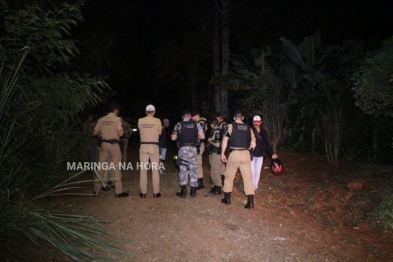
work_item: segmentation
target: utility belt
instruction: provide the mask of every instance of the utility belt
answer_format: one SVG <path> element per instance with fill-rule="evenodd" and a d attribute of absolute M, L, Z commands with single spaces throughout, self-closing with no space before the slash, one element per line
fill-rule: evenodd
<path fill-rule="evenodd" d="M 111 144 L 120 143 L 120 140 L 114 139 L 104 140 L 106 139 L 101 139 L 101 142 L 110 143 Z"/>
<path fill-rule="evenodd" d="M 209 153 L 221 154 L 221 149 L 220 147 L 210 146 L 209 144 L 208 149 Z"/>
<path fill-rule="evenodd" d="M 100 142 L 100 147 L 102 142 L 109 143 L 113 145 L 114 144 L 119 144 L 120 149 L 121 153 L 123 153 L 124 145 L 124 141 L 115 139 L 111 139 L 107 140 L 103 139 L 100 139 L 99 144 Z"/>
<path fill-rule="evenodd" d="M 151 144 L 158 145 L 159 147 L 159 142 L 142 142 L 139 144 Z"/>
<path fill-rule="evenodd" d="M 179 144 L 179 148 L 187 146 L 196 147 L 200 147 L 194 143 L 181 143 L 183 144 Z"/>
<path fill-rule="evenodd" d="M 229 154 L 234 151 L 249 151 L 250 155 L 250 159 L 252 162 L 253 158 L 252 151 L 250 149 L 244 148 L 229 148 L 228 150 L 228 154 Z"/>

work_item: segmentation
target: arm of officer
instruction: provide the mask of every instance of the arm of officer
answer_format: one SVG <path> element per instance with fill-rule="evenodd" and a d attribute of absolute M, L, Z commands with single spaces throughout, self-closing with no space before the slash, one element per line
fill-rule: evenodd
<path fill-rule="evenodd" d="M 180 125 L 178 122 L 174 127 L 174 129 L 171 135 L 171 139 L 172 141 L 176 141 L 177 140 L 180 127 Z"/>
<path fill-rule="evenodd" d="M 256 138 L 254 133 L 252 129 L 250 129 L 251 135 L 251 140 L 250 147 L 253 151 L 255 149 L 256 145 Z"/>
<path fill-rule="evenodd" d="M 221 147 L 221 159 L 224 163 L 227 162 L 227 159 L 225 154 L 228 143 L 229 137 L 225 136 L 224 136 L 222 140 Z"/>
<path fill-rule="evenodd" d="M 100 130 L 100 121 L 98 121 L 95 127 L 92 135 L 95 136 L 99 135 L 101 133 Z"/>
<path fill-rule="evenodd" d="M 157 119 L 157 123 L 158 133 L 159 137 L 162 133 L 162 130 L 163 128 L 161 124 L 161 120 L 159 119 Z"/>
<path fill-rule="evenodd" d="M 198 139 L 202 140 L 205 139 L 205 133 L 203 128 L 202 125 L 201 126 L 198 122 L 197 124 L 198 132 Z"/>
<path fill-rule="evenodd" d="M 119 136 L 122 137 L 124 135 L 124 131 L 121 121 L 118 121 L 117 126 L 117 131 Z"/>

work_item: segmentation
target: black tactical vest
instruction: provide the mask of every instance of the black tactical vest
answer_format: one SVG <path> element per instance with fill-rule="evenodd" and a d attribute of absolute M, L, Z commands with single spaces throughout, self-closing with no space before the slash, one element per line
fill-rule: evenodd
<path fill-rule="evenodd" d="M 195 147 L 199 144 L 198 141 L 198 133 L 197 122 L 193 121 L 194 120 L 191 120 L 187 121 L 181 121 L 180 123 L 181 127 L 179 135 L 177 141 L 178 148 L 185 146 L 195 146 Z"/>
<path fill-rule="evenodd" d="M 239 124 L 235 122 L 232 122 L 232 132 L 230 136 L 229 145 L 230 148 L 241 148 L 248 149 L 250 146 L 251 138 L 251 134 L 249 125 L 245 124 Z"/>

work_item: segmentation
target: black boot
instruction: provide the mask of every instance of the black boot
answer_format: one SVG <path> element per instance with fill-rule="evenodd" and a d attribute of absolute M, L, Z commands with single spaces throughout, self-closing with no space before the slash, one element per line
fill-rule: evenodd
<path fill-rule="evenodd" d="M 182 185 L 181 187 L 181 191 L 176 193 L 177 196 L 182 198 L 186 198 L 187 193 L 186 192 L 186 185 Z"/>
<path fill-rule="evenodd" d="M 190 191 L 190 195 L 191 197 L 195 197 L 196 195 L 196 190 L 199 188 L 195 187 L 191 187 Z"/>
<path fill-rule="evenodd" d="M 222 186 L 224 186 L 225 176 L 226 175 L 221 175 Z"/>
<path fill-rule="evenodd" d="M 222 191 L 221 192 L 221 187 L 219 186 L 214 186 L 210 191 L 209 193 L 212 195 L 220 195 Z"/>
<path fill-rule="evenodd" d="M 198 188 L 197 186 L 196 190 L 199 190 L 204 188 L 203 182 L 203 178 L 198 178 Z"/>
<path fill-rule="evenodd" d="M 253 201 L 254 199 L 254 195 L 247 195 L 248 199 L 247 203 L 244 207 L 248 209 L 254 208 L 254 204 Z"/>
<path fill-rule="evenodd" d="M 231 204 L 230 195 L 231 197 L 231 192 L 228 193 L 224 192 L 224 198 L 220 201 L 223 203 L 227 205 Z"/>

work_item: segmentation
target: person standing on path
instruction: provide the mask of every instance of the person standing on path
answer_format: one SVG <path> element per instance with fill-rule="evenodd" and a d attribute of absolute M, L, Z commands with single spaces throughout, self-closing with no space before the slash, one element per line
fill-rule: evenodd
<path fill-rule="evenodd" d="M 278 155 L 273 153 L 269 141 L 267 132 L 262 127 L 262 122 L 263 124 L 262 118 L 258 115 L 253 116 L 253 125 L 251 128 L 256 138 L 256 146 L 252 153 L 253 157 L 251 163 L 252 179 L 255 192 L 257 191 L 261 172 L 262 164 L 267 152 L 271 157 L 273 159 L 278 158 Z"/>
<path fill-rule="evenodd" d="M 140 189 L 141 191 L 139 195 L 142 198 L 146 198 L 147 192 L 147 169 L 150 165 L 152 172 L 153 194 L 153 198 L 157 198 L 161 197 L 160 188 L 160 179 L 158 170 L 159 168 L 159 137 L 162 132 L 162 128 L 160 119 L 154 117 L 155 113 L 155 108 L 153 105 L 149 104 L 146 108 L 145 112 L 147 116 L 138 120 L 138 126 L 140 137 L 140 144 L 141 144 L 139 152 L 140 157 L 140 161 L 139 165 L 140 169 Z"/>
<path fill-rule="evenodd" d="M 253 202 L 255 193 L 252 181 L 251 164 L 251 154 L 249 150 L 253 150 L 256 145 L 254 133 L 251 130 L 249 125 L 243 123 L 244 116 L 241 110 L 236 110 L 233 115 L 234 122 L 228 125 L 227 130 L 225 131 L 222 143 L 221 154 L 222 161 L 227 164 L 223 189 L 225 197 L 220 201 L 223 203 L 228 205 L 232 203 L 230 198 L 233 188 L 233 183 L 237 170 L 240 169 L 244 185 L 244 190 L 248 200 L 246 205 L 244 207 L 248 209 L 254 208 L 254 202 Z M 225 154 L 228 146 L 229 157 L 227 158 Z"/>
<path fill-rule="evenodd" d="M 205 135 L 203 129 L 198 123 L 191 119 L 191 115 L 189 110 L 184 110 L 182 113 L 183 120 L 179 122 L 175 125 L 174 129 L 171 135 L 171 140 L 177 142 L 180 173 L 179 172 L 181 190 L 175 194 L 182 198 L 186 198 L 187 192 L 186 188 L 189 178 L 189 183 L 191 187 L 190 192 L 190 197 L 195 197 L 198 184 L 197 146 L 199 142 L 198 139 L 201 140 L 205 139 Z M 188 175 L 190 176 L 188 179 Z"/>
<path fill-rule="evenodd" d="M 205 150 L 205 144 L 204 140 L 200 139 L 199 140 L 199 145 L 197 148 L 198 158 L 197 156 L 198 172 L 198 185 L 197 190 L 203 189 L 204 188 L 203 179 L 203 167 L 202 156 Z M 202 128 L 205 133 L 207 131 L 207 127 L 206 118 L 200 116 L 200 114 L 198 110 L 194 110 L 192 111 L 191 112 L 191 119 L 198 123 Z"/>
<path fill-rule="evenodd" d="M 166 118 L 162 121 L 163 126 L 162 128 L 162 132 L 159 138 L 159 144 L 160 146 L 159 151 L 160 157 L 159 155 L 160 163 L 159 175 L 164 175 L 165 173 L 165 168 L 163 165 L 163 163 L 166 159 L 167 147 L 169 138 L 168 135 L 168 130 L 167 130 L 170 124 L 170 120 Z"/>
<path fill-rule="evenodd" d="M 129 138 L 130 138 L 132 134 L 132 130 L 130 124 L 124 120 L 124 117 L 121 117 L 122 125 L 124 130 L 124 134 L 122 138 L 121 139 L 123 142 L 122 160 L 123 164 L 125 164 L 126 166 L 128 159 L 128 150 Z"/>
<path fill-rule="evenodd" d="M 222 187 L 224 183 L 225 173 L 225 163 L 222 162 L 221 157 L 221 145 L 223 137 L 224 131 L 227 127 L 227 123 L 223 120 L 220 113 L 217 112 L 213 114 L 215 119 L 211 125 L 212 129 L 209 138 L 207 139 L 211 170 L 211 175 L 214 185 L 211 189 L 209 193 L 212 195 L 220 195 L 222 191 Z"/>
<path fill-rule="evenodd" d="M 100 164 L 97 173 L 98 178 L 95 184 L 95 194 L 99 195 L 101 188 L 102 179 L 106 179 L 106 177 L 104 178 L 105 171 L 107 171 L 102 168 L 105 163 L 107 167 L 110 166 L 108 161 L 112 160 L 115 171 L 115 198 L 129 197 L 129 193 L 123 192 L 122 183 L 122 177 L 120 168 L 120 164 L 122 156 L 119 143 L 120 141 L 120 137 L 124 135 L 124 130 L 122 126 L 121 120 L 118 116 L 119 112 L 119 105 L 115 103 L 111 103 L 109 106 L 109 114 L 99 119 L 94 129 L 93 136 L 101 135 L 101 145 L 99 154 Z"/>

